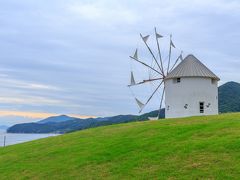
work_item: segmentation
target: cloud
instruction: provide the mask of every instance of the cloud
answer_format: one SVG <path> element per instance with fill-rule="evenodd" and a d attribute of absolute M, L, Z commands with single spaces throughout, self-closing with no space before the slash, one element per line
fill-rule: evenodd
<path fill-rule="evenodd" d="M 0 116 L 14 116 L 30 118 L 34 119 L 45 118 L 53 116 L 57 116 L 61 114 L 54 113 L 38 112 L 32 112 L 16 111 L 6 111 L 0 110 Z M 82 118 L 82 119 L 94 117 L 96 116 L 90 116 L 75 114 L 68 114 L 69 116 L 73 117 Z"/>
<path fill-rule="evenodd" d="M 1 103 L 10 104 L 20 104 L 24 105 L 26 104 L 39 105 L 43 104 L 48 105 L 57 105 L 55 106 L 60 105 L 64 103 L 60 100 L 56 100 L 43 97 L 29 97 L 31 96 L 25 97 L 9 97 L 3 96 L 5 97 L 0 97 L 0 101 Z"/>
<path fill-rule="evenodd" d="M 1 125 L 5 125 L 9 126 L 13 125 L 17 123 L 23 123 L 34 122 L 53 116 L 58 116 L 62 114 L 53 113 L 39 112 L 35 112 L 17 111 L 10 111 L 0 110 L 0 123 Z M 75 114 L 65 114 L 71 117 L 81 118 L 82 119 L 91 118 L 95 118 L 95 116 L 90 116 Z"/>
<path fill-rule="evenodd" d="M 37 112 L 32 112 L 16 111 L 4 111 L 0 110 L 0 115 L 1 117 L 10 116 L 14 116 L 26 118 L 36 119 L 41 118 L 46 118 L 51 116 L 55 116 L 58 114 L 52 113 L 47 113 L 41 112 L 43 113 Z"/>
<path fill-rule="evenodd" d="M 42 84 L 34 82 L 29 82 L 12 78 L 8 76 L 10 75 L 4 74 L 0 74 L 0 85 L 1 83 L 2 87 L 17 88 L 25 89 L 38 90 L 52 90 L 56 91 L 61 90 L 60 88 L 50 85 Z"/>
<path fill-rule="evenodd" d="M 132 24 L 137 22 L 138 21 L 137 14 L 126 6 L 124 6 L 120 3 L 109 1 L 94 1 L 90 2 L 76 2 L 69 5 L 68 8 L 69 12 L 82 19 L 84 19 L 92 21 L 96 23 L 110 24 L 121 23 L 125 23 Z"/>

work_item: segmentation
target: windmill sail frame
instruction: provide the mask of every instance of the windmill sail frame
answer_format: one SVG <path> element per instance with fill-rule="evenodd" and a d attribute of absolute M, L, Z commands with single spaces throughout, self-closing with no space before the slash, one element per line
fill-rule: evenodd
<path fill-rule="evenodd" d="M 127 86 L 130 88 L 140 85 L 144 85 L 144 84 L 156 82 L 158 84 L 157 86 L 147 99 L 145 103 L 141 102 L 133 93 L 136 102 L 139 108 L 139 112 L 140 114 L 143 110 L 145 108 L 155 95 L 155 94 L 161 90 L 161 95 L 159 107 L 158 114 L 157 118 L 159 119 L 161 114 L 161 110 L 163 106 L 165 91 L 165 85 L 164 80 L 168 73 L 172 71 L 177 64 L 178 64 L 179 60 L 182 60 L 182 53 L 178 56 L 176 60 L 172 62 L 171 60 L 172 56 L 172 52 L 173 48 L 176 49 L 176 47 L 172 40 L 172 35 L 170 35 L 169 42 L 168 58 L 166 64 L 168 65 L 164 65 L 164 60 L 162 54 L 162 52 L 160 46 L 160 40 L 165 37 L 157 32 L 157 28 L 155 26 L 154 30 L 155 38 L 157 49 L 157 56 L 155 55 L 153 50 L 149 46 L 148 42 L 151 36 L 149 35 L 144 36 L 140 33 L 140 39 L 141 37 L 142 41 L 147 49 L 153 60 L 153 61 L 157 67 L 157 68 L 153 65 L 151 65 L 140 59 L 138 53 L 138 48 L 136 48 L 136 49 L 133 56 L 130 56 L 131 59 L 138 63 L 142 65 L 146 68 L 156 73 L 156 77 L 150 77 L 150 75 L 148 79 L 141 80 L 143 81 L 136 82 L 135 79 L 133 71 L 131 71 L 130 83 L 131 84 Z M 154 119 L 153 117 L 149 117 L 149 119 Z"/>

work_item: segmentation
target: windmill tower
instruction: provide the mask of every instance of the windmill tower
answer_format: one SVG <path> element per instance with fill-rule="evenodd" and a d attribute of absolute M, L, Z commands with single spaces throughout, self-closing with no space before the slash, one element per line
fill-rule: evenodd
<path fill-rule="evenodd" d="M 194 56 L 189 54 L 185 59 L 178 64 L 166 77 L 164 81 L 165 81 L 165 114 L 166 118 L 185 117 L 189 116 L 208 115 L 213 115 L 218 114 L 218 82 L 220 79 Z"/>
<path fill-rule="evenodd" d="M 160 41 L 164 39 L 165 36 L 160 35 L 155 28 L 154 36 L 152 38 L 157 50 L 150 49 L 149 35 L 144 36 L 140 34 L 141 39 L 150 55 L 150 58 L 143 60 L 143 58 L 139 56 L 138 47 L 135 51 L 134 55 L 130 57 L 133 62 L 139 64 L 150 72 L 148 78 L 144 78 L 140 81 L 136 81 L 135 71 L 131 70 L 130 84 L 128 85 L 136 102 L 139 107 L 139 114 L 143 110 L 150 101 L 155 97 L 157 93 L 160 93 L 159 102 L 160 100 L 158 115 L 157 117 L 149 117 L 149 119 L 160 119 L 161 108 L 165 106 L 165 117 L 168 118 L 182 117 L 202 115 L 211 115 L 218 114 L 218 90 L 217 86 L 220 79 L 194 56 L 189 54 L 184 60 L 181 53 L 173 59 L 172 55 L 173 51 L 177 49 L 172 40 L 172 36 L 169 37 L 167 55 L 164 56 L 164 51 L 160 47 Z M 156 84 L 156 86 L 144 103 L 134 94 L 132 88 L 144 85 L 154 83 Z"/>

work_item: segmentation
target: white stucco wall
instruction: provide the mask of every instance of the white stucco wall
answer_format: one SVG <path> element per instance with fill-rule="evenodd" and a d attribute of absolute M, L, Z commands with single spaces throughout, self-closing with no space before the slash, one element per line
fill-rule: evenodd
<path fill-rule="evenodd" d="M 174 82 L 174 79 L 165 80 L 165 86 L 166 90 L 165 99 L 165 106 L 166 110 L 165 112 L 166 118 L 185 117 L 190 116 L 207 115 L 211 115 L 218 114 L 218 93 L 217 80 L 213 85 L 211 78 L 193 77 L 188 77 L 184 78 L 181 78 L 181 82 L 179 83 Z M 199 102 L 204 102 L 204 113 L 200 113 Z M 187 109 L 183 107 L 187 104 Z M 210 106 L 208 108 L 207 106 L 210 102 Z"/>

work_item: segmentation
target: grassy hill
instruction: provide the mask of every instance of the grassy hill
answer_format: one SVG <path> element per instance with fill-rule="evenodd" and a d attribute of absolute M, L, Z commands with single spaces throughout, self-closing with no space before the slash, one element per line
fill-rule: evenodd
<path fill-rule="evenodd" d="M 0 148 L 0 179 L 108 179 L 213 179 L 238 179 L 240 176 L 240 113 L 224 114 L 218 116 L 196 117 L 155 121 L 149 121 L 137 122 L 94 128 L 54 137 L 43 139 L 21 144 Z"/>

